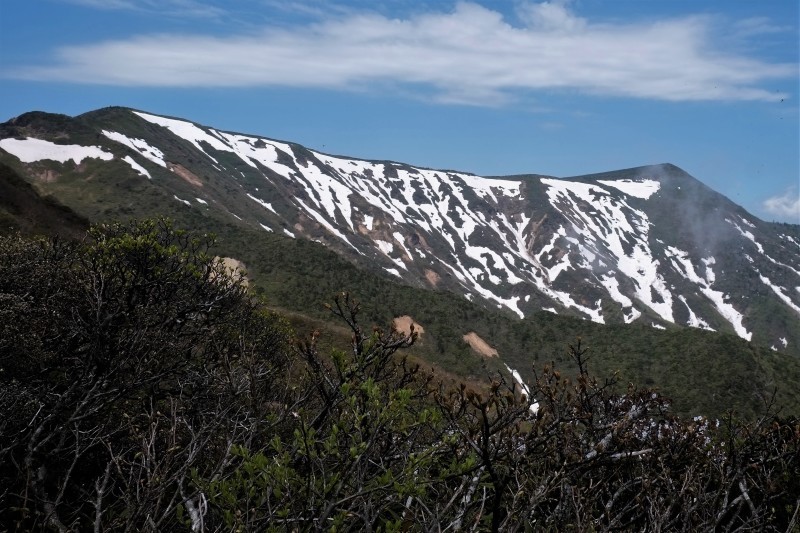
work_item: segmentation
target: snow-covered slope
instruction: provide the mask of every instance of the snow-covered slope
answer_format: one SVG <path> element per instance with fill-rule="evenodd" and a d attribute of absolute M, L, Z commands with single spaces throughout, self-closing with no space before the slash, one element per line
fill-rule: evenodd
<path fill-rule="evenodd" d="M 653 327 L 685 326 L 732 332 L 748 340 L 755 338 L 780 350 L 797 350 L 800 339 L 800 227 L 764 223 L 670 164 L 564 179 L 535 176 L 488 178 L 461 172 L 424 169 L 396 162 L 362 160 L 325 154 L 286 142 L 218 130 L 182 120 L 114 107 L 81 117 L 82 134 L 69 137 L 69 144 L 27 129 L 24 117 L 2 126 L 0 144 L 2 159 L 28 167 L 34 177 L 58 164 L 71 173 L 116 162 L 172 199 L 175 209 L 191 209 L 221 220 L 245 224 L 290 237 L 317 240 L 357 262 L 410 284 L 450 290 L 524 317 L 539 310 L 580 316 L 598 322 L 639 322 Z"/>

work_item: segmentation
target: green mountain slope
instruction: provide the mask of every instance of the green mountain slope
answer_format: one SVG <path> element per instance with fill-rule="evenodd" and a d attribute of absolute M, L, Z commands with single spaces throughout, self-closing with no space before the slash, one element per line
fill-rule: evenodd
<path fill-rule="evenodd" d="M 656 329 L 642 325 L 603 325 L 580 319 L 540 312 L 522 321 L 508 311 L 489 309 L 448 292 L 424 290 L 399 284 L 389 277 L 378 276 L 358 268 L 317 243 L 256 233 L 250 235 L 222 236 L 220 254 L 234 255 L 245 262 L 256 291 L 264 295 L 271 305 L 324 319 L 329 314 L 323 306 L 337 291 L 349 291 L 361 301 L 366 323 L 389 324 L 394 317 L 409 315 L 426 329 L 414 351 L 427 360 L 471 379 L 484 378 L 488 372 L 501 370 L 504 363 L 517 370 L 528 380 L 531 376 L 531 366 L 554 363 L 556 367 L 570 373 L 576 370 L 567 356 L 568 345 L 580 339 L 590 350 L 590 369 L 603 377 L 618 371 L 622 383 L 657 388 L 673 400 L 677 413 L 719 416 L 731 408 L 748 417 L 762 410 L 777 388 L 777 403 L 791 413 L 800 413 L 800 358 L 749 343 L 733 335 L 684 328 Z M 486 358 L 475 353 L 461 338 L 471 330 L 500 352 L 500 359 Z"/>
<path fill-rule="evenodd" d="M 59 235 L 69 237 L 75 237 L 82 236 L 89 226 L 88 220 L 80 216 L 50 196 L 42 197 L 30 183 L 26 181 L 12 168 L 0 162 L 0 233 L 8 233 L 16 230 L 27 235 Z"/>
<path fill-rule="evenodd" d="M 253 291 L 263 296 L 270 306 L 300 318 L 299 327 L 330 317 L 322 305 L 338 292 L 348 291 L 363 303 L 363 322 L 386 326 L 396 317 L 408 315 L 425 328 L 413 354 L 468 380 L 482 380 L 496 372 L 507 373 L 506 364 L 531 380 L 533 365 L 552 363 L 565 372 L 575 372 L 566 349 L 579 338 L 590 350 L 590 370 L 601 377 L 618 371 L 623 384 L 657 388 L 674 400 L 674 410 L 680 414 L 720 416 L 731 408 L 747 418 L 761 411 L 777 389 L 776 402 L 787 413 L 800 414 L 800 358 L 794 338 L 775 353 L 766 342 L 791 329 L 795 319 L 768 289 L 756 283 L 761 292 L 748 292 L 747 325 L 765 332 L 752 344 L 733 334 L 731 327 L 719 318 L 721 333 L 672 325 L 645 308 L 640 323 L 623 324 L 621 306 L 605 299 L 603 312 L 620 323 L 604 325 L 577 318 L 574 309 L 558 307 L 559 314 L 529 311 L 523 320 L 508 308 L 479 298 L 467 299 L 455 290 L 461 286 L 456 276 L 446 269 L 438 271 L 438 284 L 425 283 L 420 265 L 408 267 L 418 278 L 396 276 L 386 271 L 399 260 L 369 248 L 347 249 L 323 224 L 302 213 L 280 217 L 252 200 L 254 194 L 281 214 L 292 206 L 292 197 L 314 193 L 295 184 L 268 194 L 264 179 L 276 178 L 268 167 L 249 167 L 236 155 L 198 141 L 197 146 L 121 108 L 109 108 L 74 118 L 32 112 L 0 126 L 0 138 L 34 138 L 65 145 L 97 146 L 113 156 L 109 159 L 85 158 L 79 162 L 43 160 L 28 163 L 0 151 L 5 187 L 21 175 L 41 193 L 48 194 L 93 222 L 169 215 L 179 227 L 219 236 L 216 253 L 245 263 Z M 656 253 L 667 248 L 664 241 L 707 258 L 701 237 L 671 215 L 684 203 L 680 195 L 669 193 L 648 209 L 654 227 L 648 243 Z M 687 198 L 703 193 L 710 203 L 698 206 L 698 225 L 720 223 L 710 215 L 721 208 L 743 217 L 747 214 L 700 189 L 703 185 L 670 166 L 659 179 L 662 193 L 675 184 Z M 552 241 L 573 212 L 549 211 L 529 229 L 531 250 Z M 798 234 L 796 227 L 778 228 L 757 220 L 750 229 L 760 242 L 769 242 L 773 261 L 788 263 L 796 258 L 770 235 L 779 233 L 788 239 Z M 713 250 L 721 264 L 739 265 L 746 254 L 755 254 L 730 223 L 723 222 L 718 233 L 740 248 Z M 162 168 L 101 133 L 105 129 L 124 132 L 129 139 L 139 139 L 160 150 L 170 168 Z M 577 287 L 574 299 L 588 304 L 597 301 L 599 292 L 575 269 L 566 269 L 560 285 Z M 278 155 L 280 165 L 293 165 L 297 173 L 323 156 L 294 145 L 287 145 L 293 154 Z M 534 176 L 521 187 L 531 195 L 526 205 L 549 210 L 543 176 Z M 718 278 L 722 289 L 732 294 L 752 281 L 753 271 L 730 272 Z M 571 179 L 576 183 L 632 179 L 641 175 L 641 168 Z M 500 353 L 497 359 L 476 353 L 462 338 L 472 331 Z M 577 252 L 566 247 L 574 236 L 566 235 L 564 248 L 554 247 L 550 259 L 557 261 Z M 134 171 L 124 158 L 133 156 L 153 174 L 151 180 Z M 714 310 L 698 294 L 686 295 L 695 311 Z M 544 296 L 534 296 L 524 303 L 531 309 L 550 305 Z M 366 234 L 347 235 L 358 246 L 374 245 Z M 494 215 L 478 198 L 465 194 L 470 205 Z M 21 211 L 32 214 L 47 202 L 31 201 Z M 759 266 L 770 279 L 790 267 L 773 265 L 776 273 Z M 624 202 L 640 207 L 644 202 L 631 197 Z M 62 223 L 43 226 L 41 231 L 52 232 Z M 489 243 L 491 234 L 478 235 L 479 243 Z M 347 227 L 337 211 L 338 228 Z M 510 212 L 521 207 L 508 199 Z M 367 205 L 353 203 L 366 213 Z M 397 203 L 404 197 L 395 190 Z M 208 164 L 211 153 L 217 164 Z M 667 329 L 651 328 L 652 322 Z"/>

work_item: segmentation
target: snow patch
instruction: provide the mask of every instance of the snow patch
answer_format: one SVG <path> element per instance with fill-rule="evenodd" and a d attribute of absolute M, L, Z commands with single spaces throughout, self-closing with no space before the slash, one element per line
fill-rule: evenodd
<path fill-rule="evenodd" d="M 232 151 L 219 138 L 211 135 L 196 125 L 190 122 L 153 115 L 134 111 L 135 114 L 147 121 L 161 126 L 166 128 L 171 132 L 189 142 L 193 145 L 201 152 L 218 165 L 220 163 L 204 150 L 200 143 L 203 142 L 218 150 L 225 151 Z"/>
<path fill-rule="evenodd" d="M 113 159 L 114 155 L 97 146 L 65 145 L 57 144 L 44 140 L 32 138 L 20 139 L 12 138 L 0 139 L 0 147 L 18 158 L 21 162 L 28 163 L 44 160 L 51 160 L 63 163 L 71 159 L 76 164 L 80 164 L 85 158 L 96 158 L 106 161 Z"/>
<path fill-rule="evenodd" d="M 689 319 L 687 323 L 688 326 L 698 328 L 705 329 L 711 331 L 716 331 L 712 328 L 711 328 L 707 322 L 697 316 L 687 303 L 686 299 L 683 295 L 679 295 L 677 299 L 681 300 L 686 307 L 689 314 Z"/>
<path fill-rule="evenodd" d="M 674 268 L 681 275 L 698 286 L 703 294 L 714 304 L 717 310 L 733 327 L 737 335 L 749 341 L 752 337 L 752 333 L 747 331 L 743 324 L 743 315 L 736 310 L 731 303 L 725 301 L 727 297 L 720 291 L 716 291 L 710 288 L 716 278 L 711 267 L 715 262 L 713 256 L 702 260 L 706 267 L 706 275 L 705 279 L 699 276 L 689 258 L 688 253 L 673 247 L 667 247 L 666 250 L 671 257 Z"/>
<path fill-rule="evenodd" d="M 562 213 L 571 223 L 572 228 L 585 246 L 603 246 L 615 264 L 616 270 L 630 279 L 634 285 L 636 298 L 668 322 L 674 322 L 672 308 L 672 295 L 658 269 L 660 262 L 653 257 L 649 245 L 650 222 L 645 213 L 631 207 L 622 199 L 614 197 L 599 185 L 555 179 L 541 179 L 542 183 L 547 186 L 547 193 L 550 203 Z M 572 265 L 563 261 L 557 267 L 562 270 Z M 569 306 L 579 308 L 574 302 L 561 301 Z M 551 271 L 550 281 L 556 279 L 551 276 L 560 273 Z M 591 210 L 584 209 L 584 205 L 592 206 Z"/>
<path fill-rule="evenodd" d="M 658 181 L 647 179 L 640 179 L 636 180 L 628 179 L 620 180 L 598 180 L 598 183 L 615 188 L 627 195 L 643 199 L 649 199 L 652 195 L 660 190 L 661 185 Z"/>
<path fill-rule="evenodd" d="M 510 374 L 520 387 L 525 395 L 529 400 L 533 400 L 531 394 L 530 389 L 527 385 L 522 379 L 521 375 L 517 370 L 513 369 L 506 364 L 504 364 L 505 367 Z M 530 411 L 533 413 L 537 413 L 539 408 L 539 403 L 534 400 L 530 407 Z"/>
<path fill-rule="evenodd" d="M 191 202 L 188 201 L 180 198 L 175 195 L 174 194 L 174 198 L 179 201 L 190 207 L 191 207 Z"/>
<path fill-rule="evenodd" d="M 779 237 L 790 242 L 799 248 L 800 248 L 800 242 L 796 240 L 792 237 L 788 235 L 780 234 Z"/>
<path fill-rule="evenodd" d="M 247 196 L 268 210 L 272 212 L 277 215 L 278 214 L 275 210 L 270 203 L 268 203 L 265 201 L 251 195 L 251 194 L 247 193 Z"/>
<path fill-rule="evenodd" d="M 619 290 L 619 285 L 618 281 L 613 275 L 613 271 L 600 277 L 599 280 L 606 289 L 613 300 L 619 303 L 623 309 L 623 319 L 626 324 L 632 322 L 641 316 L 641 312 L 633 307 L 633 302 Z"/>
<path fill-rule="evenodd" d="M 339 231 L 334 227 L 319 213 L 304 203 L 301 199 L 297 198 L 297 202 L 302 206 L 304 210 L 314 218 L 318 223 L 324 227 L 331 233 L 343 241 L 359 253 L 363 255 L 363 253 L 356 247 Z"/>
<path fill-rule="evenodd" d="M 411 252 L 409 250 L 405 245 L 405 240 L 403 236 L 400 232 L 394 232 L 392 235 L 396 241 L 404 251 L 407 257 L 412 258 Z"/>
<path fill-rule="evenodd" d="M 127 163 L 133 168 L 133 170 L 146 177 L 149 179 L 153 179 L 149 172 L 132 158 L 131 156 L 127 155 L 122 159 Z"/>
<path fill-rule="evenodd" d="M 144 157 L 162 167 L 167 168 L 163 152 L 157 148 L 150 145 L 143 139 L 134 138 L 130 138 L 120 133 L 106 130 L 102 130 L 102 134 L 108 138 L 132 149 Z"/>
<path fill-rule="evenodd" d="M 800 315 L 800 306 L 794 303 L 788 295 L 784 294 L 782 287 L 777 286 L 772 283 L 770 279 L 763 275 L 759 272 L 759 277 L 762 282 L 763 283 L 773 290 L 774 293 L 788 306 Z"/>
<path fill-rule="evenodd" d="M 731 224 L 738 230 L 740 234 L 748 239 L 755 244 L 760 254 L 764 255 L 764 250 L 762 245 L 756 241 L 754 235 L 750 232 L 742 228 L 735 222 L 727 218 L 726 217 L 725 221 Z"/>
<path fill-rule="evenodd" d="M 376 239 L 374 242 L 383 253 L 388 256 L 392 252 L 394 247 L 392 243 L 385 241 Z"/>

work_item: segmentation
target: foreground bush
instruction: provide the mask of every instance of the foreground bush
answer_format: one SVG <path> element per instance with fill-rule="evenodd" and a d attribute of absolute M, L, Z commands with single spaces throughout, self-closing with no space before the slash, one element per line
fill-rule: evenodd
<path fill-rule="evenodd" d="M 230 476 L 198 484 L 210 500 L 209 516 L 229 530 L 318 530 L 415 531 L 638 530 L 730 530 L 791 531 L 797 524 L 800 501 L 800 423 L 795 419 L 764 418 L 752 425 L 696 419 L 686 422 L 668 415 L 669 402 L 654 392 L 632 389 L 621 395 L 612 393 L 614 381 L 599 383 L 585 369 L 585 352 L 579 344 L 568 349 L 581 372 L 573 382 L 546 368 L 536 376 L 528 397 L 501 376 L 480 392 L 466 386 L 447 391 L 431 377 L 388 355 L 414 338 L 377 331 L 366 337 L 356 322 L 357 305 L 346 295 L 337 299 L 333 311 L 347 322 L 354 333 L 350 353 L 334 353 L 327 365 L 316 352 L 313 340 L 299 349 L 309 364 L 291 421 L 292 432 L 257 450 L 240 448 Z"/>
<path fill-rule="evenodd" d="M 247 297 L 241 278 L 233 276 L 207 252 L 212 239 L 191 237 L 162 221 L 95 227 L 84 243 L 26 240 L 16 237 L 0 238 L 0 492 L 0 521 L 11 529 L 94 530 L 158 530 L 178 528 L 177 506 L 191 509 L 202 504 L 190 483 L 190 473 L 210 477 L 225 471 L 232 445 L 256 445 L 265 432 L 261 405 L 280 399 L 287 365 L 286 334 L 280 320 L 263 311 Z"/>
<path fill-rule="evenodd" d="M 746 425 L 734 420 L 681 420 L 670 415 L 668 401 L 653 391 L 632 389 L 618 395 L 613 380 L 599 382 L 586 371 L 586 351 L 578 344 L 568 347 L 579 373 L 571 380 L 546 367 L 537 370 L 528 390 L 497 374 L 485 385 L 448 387 L 401 356 L 416 336 L 381 330 L 364 331 L 358 321 L 359 305 L 345 293 L 334 298 L 330 311 L 349 328 L 353 339 L 344 349 L 321 353 L 316 332 L 305 341 L 292 341 L 283 321 L 248 296 L 242 280 L 209 254 L 213 239 L 188 235 L 161 221 L 94 227 L 84 244 L 0 237 L 0 529 L 75 531 L 309 531 L 720 530 L 792 531 L 797 528 L 800 505 L 800 421 L 770 416 Z"/>

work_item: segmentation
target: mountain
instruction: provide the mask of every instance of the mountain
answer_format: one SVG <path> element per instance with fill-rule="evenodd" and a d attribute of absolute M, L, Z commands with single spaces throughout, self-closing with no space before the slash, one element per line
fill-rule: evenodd
<path fill-rule="evenodd" d="M 189 122 L 121 108 L 109 108 L 72 119 L 37 113 L 26 114 L 2 126 L 0 146 L 8 155 L 4 159 L 21 166 L 40 183 L 90 181 L 105 172 L 115 172 L 117 188 L 136 180 L 148 180 L 148 195 L 169 201 L 168 211 L 187 208 L 227 222 L 238 221 L 291 237 L 317 240 L 359 264 L 380 269 L 413 286 L 441 288 L 507 308 L 522 317 L 542 309 L 608 323 L 636 321 L 659 327 L 671 324 L 734 332 L 743 338 L 769 344 L 780 350 L 800 346 L 800 238 L 797 226 L 763 223 L 673 165 L 659 165 L 564 179 L 532 175 L 490 179 L 461 172 L 431 170 L 400 163 L 367 161 L 328 155 L 290 143 L 222 131 Z M 90 215 L 91 196 L 75 207 Z"/>
<path fill-rule="evenodd" d="M 565 333 L 594 332 L 594 345 L 606 345 L 609 359 L 634 345 L 603 341 L 604 336 L 634 334 L 657 345 L 659 330 L 680 331 L 684 340 L 732 347 L 728 333 L 742 339 L 735 350 L 778 352 L 800 361 L 800 226 L 763 222 L 675 166 L 665 164 L 562 179 L 538 175 L 484 177 L 457 171 L 427 169 L 390 161 L 368 161 L 322 153 L 288 142 L 218 130 L 188 121 L 122 108 L 106 108 L 75 117 L 31 112 L 0 125 L 0 162 L 91 221 L 167 214 L 190 227 L 220 233 L 226 253 L 245 261 L 257 287 L 280 305 L 296 310 L 311 303 L 324 291 L 358 277 L 356 292 L 381 297 L 398 314 L 409 313 L 395 302 L 409 301 L 422 325 L 442 319 L 413 302 L 427 301 L 440 314 L 457 314 L 516 366 L 550 356 L 542 332 L 554 320 Z M 428 335 L 428 349 L 452 355 L 438 361 L 447 366 L 468 347 L 452 351 L 452 340 L 468 332 L 460 330 Z M 759 354 L 758 365 L 772 365 L 759 386 L 767 387 L 779 370 Z M 538 333 L 519 333 L 520 324 L 538 323 Z M 637 368 L 630 372 L 646 382 L 649 369 Z M 660 369 L 655 383 L 663 383 L 668 371 Z M 325 255 L 314 242 L 321 244 L 336 255 Z M 723 334 L 707 337 L 699 329 Z"/>
<path fill-rule="evenodd" d="M 69 237 L 77 237 L 83 234 L 89 227 L 89 221 L 74 212 L 51 197 L 42 198 L 33 186 L 14 171 L 11 167 L 0 163 L 0 233 L 6 233 L 12 231 L 19 231 L 25 235 L 46 234 L 53 234 Z"/>

